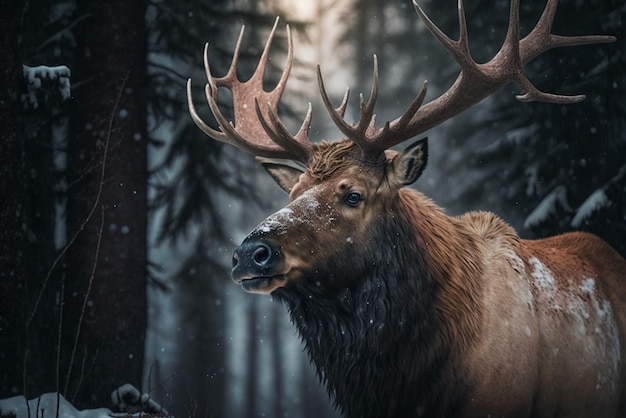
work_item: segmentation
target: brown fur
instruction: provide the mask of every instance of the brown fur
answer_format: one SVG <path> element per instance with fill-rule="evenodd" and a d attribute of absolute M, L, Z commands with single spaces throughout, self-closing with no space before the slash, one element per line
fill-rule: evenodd
<path fill-rule="evenodd" d="M 351 153 L 355 153 L 358 149 L 352 141 L 344 140 L 336 142 L 322 141 L 316 145 L 316 151 L 313 155 L 307 167 L 307 172 L 311 178 L 317 181 L 323 181 L 331 176 L 336 172 L 354 164 L 354 161 L 348 157 Z"/>

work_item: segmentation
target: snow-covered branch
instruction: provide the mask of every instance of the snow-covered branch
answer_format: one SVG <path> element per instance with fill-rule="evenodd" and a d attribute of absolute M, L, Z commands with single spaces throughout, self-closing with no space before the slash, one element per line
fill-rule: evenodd
<path fill-rule="evenodd" d="M 42 65 L 34 67 L 23 65 L 23 71 L 24 77 L 27 83 L 27 92 L 23 95 L 22 100 L 25 107 L 36 109 L 43 105 L 41 102 L 47 103 L 54 102 L 62 102 L 71 98 L 71 84 L 70 80 L 71 72 L 67 66 L 57 66 L 51 67 Z"/>
<path fill-rule="evenodd" d="M 524 228 L 531 229 L 540 225 L 547 221 L 552 215 L 557 215 L 559 211 L 559 207 L 569 212 L 573 211 L 567 199 L 567 190 L 565 186 L 561 185 L 552 190 L 546 197 L 545 196 L 533 211 L 527 217 L 524 222 Z"/>

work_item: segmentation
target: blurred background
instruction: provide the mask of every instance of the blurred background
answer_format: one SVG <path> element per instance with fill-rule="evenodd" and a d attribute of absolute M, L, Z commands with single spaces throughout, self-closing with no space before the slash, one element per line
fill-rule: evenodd
<path fill-rule="evenodd" d="M 450 86 L 459 68 L 421 24 L 409 0 L 152 0 L 148 1 L 32 0 L 25 3 L 2 0 L 0 20 L 3 26 L 0 110 L 0 197 L 0 399 L 16 395 L 32 398 L 46 392 L 60 392 L 79 408 L 110 407 L 110 392 L 126 382 L 136 385 L 177 417 L 332 417 L 337 415 L 318 381 L 284 307 L 267 296 L 249 295 L 230 281 L 231 251 L 258 222 L 287 203 L 287 197 L 248 154 L 205 137 L 189 118 L 184 84 L 191 77 L 197 109 L 212 122 L 204 97 L 203 45 L 208 42 L 212 72 L 219 76 L 227 71 L 241 25 L 247 25 L 238 68 L 241 79 L 251 76 L 276 16 L 281 17 L 266 78 L 268 90 L 276 82 L 285 63 L 287 22 L 294 32 L 295 62 L 279 111 L 292 133 L 298 129 L 309 102 L 313 104 L 312 140 L 340 138 L 320 102 L 314 68 L 319 62 L 331 97 L 338 104 L 347 85 L 354 94 L 346 119 L 358 116 L 358 92 L 370 92 L 374 53 L 380 61 L 379 122 L 397 117 L 428 79 L 428 102 Z M 595 232 L 626 256 L 626 29 L 626 6 L 622 0 L 561 0 L 552 32 L 565 35 L 608 34 L 618 37 L 617 43 L 552 50 L 526 66 L 527 77 L 545 92 L 588 95 L 583 103 L 568 105 L 517 102 L 518 86 L 511 85 L 461 115 L 428 132 L 431 147 L 428 168 L 415 186 L 452 214 L 481 209 L 497 213 L 529 239 L 575 230 Z M 465 0 L 471 51 L 477 62 L 485 62 L 498 51 L 507 28 L 509 0 Z M 456 0 L 423 0 L 420 5 L 450 37 L 459 36 Z M 526 35 L 540 16 L 544 2 L 521 1 L 521 32 Z M 233 114 L 229 93 L 219 91 L 224 113 Z"/>

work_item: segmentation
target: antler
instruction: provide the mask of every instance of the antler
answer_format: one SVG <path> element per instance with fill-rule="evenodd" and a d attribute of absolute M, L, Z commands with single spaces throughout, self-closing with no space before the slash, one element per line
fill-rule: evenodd
<path fill-rule="evenodd" d="M 542 101 L 556 103 L 575 103 L 584 99 L 585 95 L 569 96 L 540 92 L 523 73 L 524 65 L 544 52 L 557 47 L 612 42 L 616 39 L 611 36 L 558 36 L 550 33 L 558 0 L 549 0 L 537 24 L 527 36 L 519 41 L 519 0 L 512 0 L 507 34 L 500 51 L 486 64 L 477 64 L 470 55 L 466 21 L 462 0 L 458 0 L 458 9 L 460 33 L 458 41 L 453 40 L 443 33 L 428 17 L 414 0 L 414 7 L 421 21 L 457 62 L 461 71 L 453 85 L 441 96 L 422 106 L 426 91 L 426 81 L 417 96 L 402 115 L 379 128 L 375 121 L 374 108 L 378 92 L 378 63 L 375 55 L 372 88 L 368 101 L 364 103 L 362 95 L 360 105 L 360 121 L 350 125 L 344 118 L 349 93 L 347 89 L 340 107 L 334 109 L 324 87 L 320 67 L 317 68 L 318 80 L 323 101 L 333 121 L 344 134 L 361 148 L 365 159 L 376 161 L 386 149 L 421 133 L 441 123 L 477 103 L 510 82 L 515 82 L 525 90 L 525 94 L 516 97 L 521 101 Z"/>
<path fill-rule="evenodd" d="M 205 134 L 216 140 L 234 145 L 257 156 L 272 158 L 282 158 L 296 160 L 306 164 L 311 156 L 313 145 L 308 137 L 312 114 L 312 110 L 310 105 L 301 128 L 295 136 L 290 134 L 279 118 L 276 108 L 286 84 L 293 60 L 293 42 L 289 26 L 287 24 L 288 49 L 287 64 L 276 87 L 270 93 L 263 90 L 263 79 L 268 59 L 269 51 L 279 21 L 277 17 L 255 72 L 247 82 L 241 82 L 237 77 L 236 68 L 245 27 L 242 27 L 235 49 L 230 68 L 225 76 L 218 78 L 212 76 L 208 60 L 208 44 L 204 47 L 204 63 L 207 79 L 205 93 L 208 104 L 221 130 L 212 128 L 199 116 L 193 103 L 191 91 L 191 79 L 188 80 L 187 87 L 188 105 L 192 119 Z M 232 92 L 234 107 L 234 123 L 227 120 L 220 110 L 218 104 L 218 87 L 228 87 Z"/>

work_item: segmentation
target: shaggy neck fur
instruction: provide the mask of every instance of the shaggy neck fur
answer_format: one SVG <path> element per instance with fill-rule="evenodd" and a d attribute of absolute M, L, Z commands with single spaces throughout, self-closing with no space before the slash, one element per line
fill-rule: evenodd
<path fill-rule="evenodd" d="M 286 303 L 319 376 L 325 383 L 337 407 L 348 417 L 387 417 L 450 416 L 464 400 L 463 376 L 457 376 L 455 371 L 466 346 L 473 343 L 478 329 L 480 310 L 476 297 L 481 268 L 481 247 L 457 219 L 447 216 L 436 206 L 416 192 L 402 188 L 386 219 L 372 227 L 371 248 L 359 248 L 355 254 L 337 254 L 337 259 L 329 259 L 323 282 L 341 283 L 346 285 L 323 294 L 324 290 L 306 282 L 295 287 L 274 292 L 276 298 Z M 318 276 L 309 283 L 320 282 Z"/>

